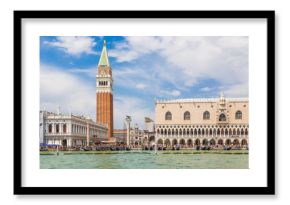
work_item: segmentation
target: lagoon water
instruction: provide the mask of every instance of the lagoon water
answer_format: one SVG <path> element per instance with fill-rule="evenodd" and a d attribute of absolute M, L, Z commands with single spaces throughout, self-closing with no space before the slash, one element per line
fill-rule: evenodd
<path fill-rule="evenodd" d="M 242 153 L 226 153 L 227 151 L 219 153 L 210 152 L 206 153 L 187 153 L 179 152 L 161 151 L 156 154 L 152 151 L 143 151 L 138 152 L 130 152 L 86 153 L 60 153 L 60 155 L 40 155 L 40 168 L 43 169 L 248 169 L 248 154 Z"/>

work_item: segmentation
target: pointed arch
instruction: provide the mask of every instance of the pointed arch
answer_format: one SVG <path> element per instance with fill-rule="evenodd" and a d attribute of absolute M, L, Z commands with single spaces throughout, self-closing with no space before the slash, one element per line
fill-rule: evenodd
<path fill-rule="evenodd" d="M 220 129 L 218 127 L 217 131 L 217 135 L 220 135 Z"/>
<path fill-rule="evenodd" d="M 171 143 L 169 139 L 166 139 L 164 143 L 166 147 L 170 147 L 171 145 Z"/>
<path fill-rule="evenodd" d="M 248 145 L 248 143 L 246 139 L 243 139 L 241 142 L 241 144 L 242 146 L 247 145 Z"/>
<path fill-rule="evenodd" d="M 180 145 L 185 145 L 186 144 L 184 139 L 180 139 L 179 142 Z"/>
<path fill-rule="evenodd" d="M 239 140 L 238 139 L 234 139 L 233 144 L 234 145 L 240 145 Z"/>
<path fill-rule="evenodd" d="M 157 144 L 158 145 L 163 145 L 163 140 L 162 139 L 158 139 Z"/>
<path fill-rule="evenodd" d="M 208 145 L 208 140 L 207 139 L 203 139 L 202 144 L 203 145 Z"/>
<path fill-rule="evenodd" d="M 202 143 L 200 143 L 200 139 L 196 139 L 194 143 L 197 147 L 198 146 Z"/>
<path fill-rule="evenodd" d="M 209 135 L 211 136 L 213 133 L 211 127 L 209 130 Z"/>
<path fill-rule="evenodd" d="M 172 142 L 172 146 L 177 145 L 178 144 L 177 139 L 173 139 Z"/>
<path fill-rule="evenodd" d="M 226 117 L 224 113 L 221 113 L 219 116 L 219 121 L 226 121 Z"/>
<path fill-rule="evenodd" d="M 242 137 L 244 134 L 244 129 L 242 127 L 241 132 Z"/>
<path fill-rule="evenodd" d="M 237 128 L 237 135 L 240 135 L 240 130 L 241 129 Z"/>
<path fill-rule="evenodd" d="M 187 142 L 187 146 L 189 147 L 193 147 L 193 143 L 192 139 L 188 139 Z"/>
<path fill-rule="evenodd" d="M 204 136 L 205 132 L 203 127 L 202 130 L 202 136 Z"/>
<path fill-rule="evenodd" d="M 225 142 L 226 145 L 231 145 L 231 140 L 229 139 L 228 138 Z"/>
<path fill-rule="evenodd" d="M 218 145 L 223 145 L 223 140 L 221 139 L 218 140 Z"/>
<path fill-rule="evenodd" d="M 211 144 L 209 145 L 216 145 L 216 141 L 213 139 L 211 139 L 209 143 Z"/>

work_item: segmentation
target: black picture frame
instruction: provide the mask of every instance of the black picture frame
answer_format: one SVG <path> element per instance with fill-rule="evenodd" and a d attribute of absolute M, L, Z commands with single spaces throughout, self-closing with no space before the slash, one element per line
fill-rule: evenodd
<path fill-rule="evenodd" d="M 271 195 L 275 194 L 275 11 L 14 11 L 14 195 L 46 195 L 50 194 L 59 195 L 124 195 L 207 195 L 266 195 Z M 22 84 L 22 57 L 21 49 L 22 47 L 22 19 L 73 18 L 79 19 L 94 18 L 132 18 L 136 19 L 157 18 L 176 18 L 181 19 L 185 18 L 240 19 L 267 19 L 267 115 L 267 187 L 22 187 L 22 162 L 21 158 L 22 154 L 21 148 L 22 140 L 22 109 L 21 111 L 23 93 L 21 92 Z"/>

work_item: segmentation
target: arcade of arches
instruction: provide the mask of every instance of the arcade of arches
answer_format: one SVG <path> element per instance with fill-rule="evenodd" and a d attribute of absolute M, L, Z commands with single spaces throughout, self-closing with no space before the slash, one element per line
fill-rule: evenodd
<path fill-rule="evenodd" d="M 227 126 L 209 125 L 192 126 L 188 125 L 160 125 L 156 127 L 156 143 L 160 146 L 170 147 L 172 146 L 179 145 L 182 147 L 189 147 L 203 146 L 201 145 L 208 146 L 217 146 L 222 145 L 235 146 L 240 146 L 244 147 L 248 146 L 248 125 L 229 125 Z"/>

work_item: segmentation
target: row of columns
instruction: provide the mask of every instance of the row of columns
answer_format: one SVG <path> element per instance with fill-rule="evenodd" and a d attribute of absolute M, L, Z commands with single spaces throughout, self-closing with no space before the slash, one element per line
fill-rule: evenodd
<path fill-rule="evenodd" d="M 206 139 L 181 139 L 177 140 L 179 139 L 160 138 L 158 139 L 157 137 L 156 142 L 157 144 L 161 144 L 160 141 L 161 139 L 162 141 L 162 145 L 165 145 L 168 140 L 170 143 L 170 145 L 173 145 L 173 141 L 176 140 L 177 144 L 181 145 L 181 141 L 184 141 L 184 145 L 189 145 L 189 140 L 191 140 L 191 144 L 194 145 L 196 145 L 196 141 L 198 140 L 201 146 L 203 144 L 203 140 L 207 140 L 207 142 L 209 145 L 211 141 L 214 140 L 214 144 L 216 145 L 219 144 L 219 141 L 222 140 L 222 144 L 227 144 L 227 142 L 230 142 L 230 144 L 234 143 L 235 140 L 237 140 L 240 145 L 243 143 L 248 144 L 248 139 L 240 139 L 240 140 L 236 138 L 234 139 L 226 138 L 228 139 L 212 139 L 214 138 Z"/>
<path fill-rule="evenodd" d="M 192 133 L 187 134 L 187 130 L 185 134 L 184 133 L 182 130 L 180 135 L 180 130 L 178 130 L 176 134 L 172 135 L 172 133 L 168 134 L 170 133 L 166 130 L 166 134 L 161 134 L 160 132 L 162 131 L 157 131 L 157 137 L 161 136 L 164 137 L 174 136 L 175 137 L 187 137 L 185 136 L 194 137 L 200 137 L 204 136 L 209 137 L 223 137 L 238 136 L 240 139 L 243 136 L 247 137 L 248 136 L 248 132 L 247 127 L 244 131 L 243 129 L 243 133 L 242 135 L 242 130 L 239 130 L 239 134 L 237 134 L 238 132 L 238 130 L 235 130 L 235 134 L 234 132 L 233 134 L 234 130 L 230 132 L 231 131 L 227 130 L 227 135 L 224 129 L 223 133 L 222 135 L 222 131 L 219 131 L 219 134 L 217 134 L 217 129 L 215 134 L 211 129 L 211 134 L 195 134 L 196 132 L 196 130 L 191 132 Z M 209 133 L 210 133 L 209 129 L 208 132 Z"/>

